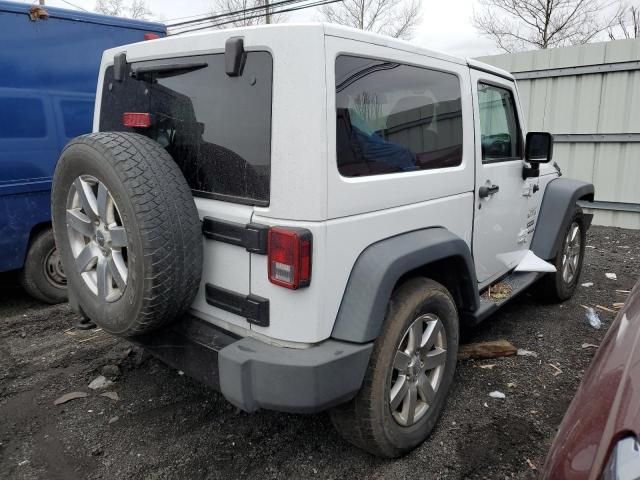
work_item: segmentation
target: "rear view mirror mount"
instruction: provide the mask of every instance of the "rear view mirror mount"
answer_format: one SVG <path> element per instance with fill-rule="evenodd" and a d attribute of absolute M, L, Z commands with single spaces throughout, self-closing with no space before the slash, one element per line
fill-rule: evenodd
<path fill-rule="evenodd" d="M 115 81 L 120 82 L 124 80 L 126 74 L 127 64 L 127 60 L 126 53 L 120 53 L 115 55 L 114 59 L 113 72 L 113 77 Z"/>
<path fill-rule="evenodd" d="M 244 47 L 243 37 L 230 37 L 225 44 L 225 66 L 226 74 L 231 77 L 237 77 L 242 75 L 242 71 L 246 60 L 246 54 Z"/>

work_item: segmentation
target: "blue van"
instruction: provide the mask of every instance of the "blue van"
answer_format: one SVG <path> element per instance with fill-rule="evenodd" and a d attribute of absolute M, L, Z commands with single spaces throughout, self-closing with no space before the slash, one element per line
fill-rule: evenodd
<path fill-rule="evenodd" d="M 92 130 L 94 102 L 99 68 L 103 50 L 117 46 L 147 40 L 166 35 L 166 27 L 160 24 L 55 8 L 46 8 L 17 2 L 0 1 L 0 29 L 3 38 L 0 53 L 0 272 L 21 269 L 20 278 L 25 289 L 35 298 L 50 303 L 58 303 L 66 300 L 66 279 L 55 247 L 51 226 L 50 199 L 51 182 L 56 162 L 65 144 L 71 139 Z"/>

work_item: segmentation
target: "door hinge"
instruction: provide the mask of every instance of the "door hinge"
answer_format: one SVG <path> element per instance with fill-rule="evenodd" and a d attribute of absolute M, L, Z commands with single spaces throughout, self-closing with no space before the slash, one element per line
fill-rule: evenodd
<path fill-rule="evenodd" d="M 249 253 L 263 254 L 267 254 L 268 241 L 267 237 L 269 228 L 268 226 L 254 223 L 244 224 L 220 220 L 209 217 L 204 217 L 202 227 L 203 235 L 209 239 L 244 247 Z"/>

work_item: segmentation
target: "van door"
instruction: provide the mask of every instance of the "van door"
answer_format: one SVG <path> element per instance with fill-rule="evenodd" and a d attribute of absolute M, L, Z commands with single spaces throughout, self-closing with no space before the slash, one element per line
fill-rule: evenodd
<path fill-rule="evenodd" d="M 255 206 L 268 206 L 270 194 L 272 58 L 269 52 L 253 51 L 247 53 L 242 76 L 234 77 L 226 74 L 224 53 L 143 61 L 127 58 L 127 73 L 116 80 L 112 65 L 105 70 L 100 111 L 100 131 L 131 131 L 150 137 L 164 147 L 180 168 L 194 195 L 205 235 L 202 283 L 193 305 L 198 315 L 232 331 L 234 326 L 248 330 L 250 326 L 246 318 L 216 305 L 229 306 L 229 297 L 243 297 L 250 294 L 250 271 L 251 249 L 245 245 L 246 230 L 251 221 Z"/>
<path fill-rule="evenodd" d="M 477 277 L 481 287 L 490 283 L 515 267 L 527 251 L 530 241 L 527 224 L 527 204 L 530 193 L 524 191 L 529 185 L 522 177 L 524 162 L 523 156 L 524 144 L 515 86 L 514 82 L 471 69 L 476 139 L 476 192 L 473 239 L 473 250 Z"/>

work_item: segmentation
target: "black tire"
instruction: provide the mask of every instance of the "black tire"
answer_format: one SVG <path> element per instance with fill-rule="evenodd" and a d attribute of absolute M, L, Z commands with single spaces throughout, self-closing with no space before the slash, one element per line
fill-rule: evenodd
<path fill-rule="evenodd" d="M 430 434 L 440 415 L 452 382 L 456 364 L 459 336 L 458 314 L 454 301 L 445 287 L 431 279 L 415 278 L 406 282 L 395 291 L 389 304 L 384 325 L 376 341 L 362 387 L 354 399 L 333 409 L 330 414 L 334 426 L 345 439 L 356 446 L 377 456 L 393 458 L 406 454 L 424 441 Z M 446 362 L 443 367 L 442 379 L 433 401 L 421 418 L 414 425 L 402 426 L 395 420 L 390 401 L 394 359 L 409 326 L 423 314 L 435 314 L 440 318 L 446 337 Z"/>
<path fill-rule="evenodd" d="M 59 259 L 59 252 L 57 251 L 53 233 L 51 229 L 47 228 L 34 236 L 30 243 L 23 270 L 20 275 L 21 284 L 29 295 L 45 303 L 54 304 L 65 302 L 67 298 L 67 286 L 66 277 Z"/>
<path fill-rule="evenodd" d="M 586 241 L 586 231 L 583 213 L 581 209 L 576 209 L 570 221 L 562 234 L 562 241 L 553 263 L 557 270 L 555 273 L 548 273 L 541 278 L 538 284 L 538 291 L 540 295 L 544 300 L 552 302 L 562 302 L 572 297 L 578 285 L 583 263 Z M 574 224 L 577 225 L 580 244 L 577 266 L 574 274 L 569 281 L 565 281 L 563 274 L 563 261 L 567 244 L 568 236 Z"/>
<path fill-rule="evenodd" d="M 156 142 L 139 134 L 116 132 L 101 132 L 78 137 L 66 146 L 58 162 L 53 180 L 52 205 L 54 232 L 68 279 L 69 286 L 80 309 L 93 321 L 109 333 L 122 336 L 133 336 L 157 329 L 176 319 L 185 312 L 192 302 L 200 283 L 203 254 L 201 226 L 191 191 L 179 168 L 168 153 Z M 105 187 L 115 207 L 119 221 L 126 234 L 126 248 L 121 254 L 127 267 L 126 286 L 119 287 L 117 299 L 100 298 L 99 291 L 93 291 L 77 269 L 71 239 L 67 225 L 67 203 L 78 197 L 74 182 L 81 177 L 95 180 Z M 113 275 L 109 278 L 110 288 L 114 286 L 115 279 Z M 90 260 L 97 265 L 100 257 Z"/>

